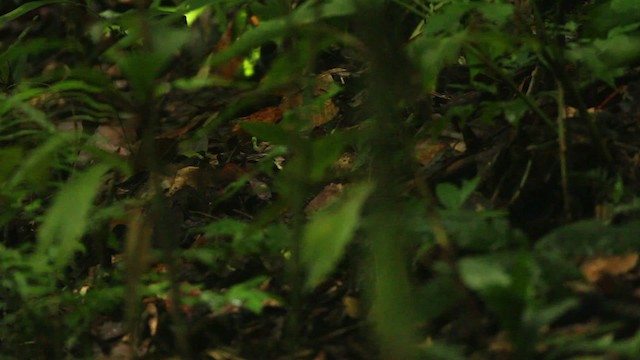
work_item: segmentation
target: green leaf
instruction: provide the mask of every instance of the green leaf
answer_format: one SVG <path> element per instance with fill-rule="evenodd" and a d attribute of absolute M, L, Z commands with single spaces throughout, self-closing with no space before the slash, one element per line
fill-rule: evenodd
<path fill-rule="evenodd" d="M 210 237 L 221 236 L 225 236 L 240 237 L 247 231 L 248 225 L 247 223 L 234 219 L 226 218 L 213 222 L 208 225 L 204 229 L 206 236 Z"/>
<path fill-rule="evenodd" d="M 519 98 L 514 100 L 503 103 L 502 102 L 505 119 L 511 124 L 518 124 L 520 120 L 529 109 L 528 105 L 521 99 Z"/>
<path fill-rule="evenodd" d="M 51 206 L 45 215 L 43 223 L 38 232 L 38 238 L 35 255 L 37 259 L 53 265 L 54 270 L 59 270 L 66 266 L 72 259 L 75 253 L 83 249 L 81 239 L 89 226 L 90 213 L 93 207 L 93 201 L 98 192 L 102 177 L 110 168 L 106 165 L 97 165 L 71 179 L 56 195 Z"/>
<path fill-rule="evenodd" d="M 455 210 L 460 209 L 465 202 L 478 186 L 479 182 L 479 176 L 471 180 L 463 180 L 463 185 L 459 188 L 452 184 L 447 183 L 439 184 L 436 188 L 436 195 L 445 208 L 449 210 Z"/>
<path fill-rule="evenodd" d="M 11 11 L 1 16 L 0 17 L 0 27 L 8 22 L 13 20 L 35 9 L 46 5 L 60 3 L 64 3 L 68 0 L 43 0 L 41 1 L 34 1 L 26 3 Z"/>
<path fill-rule="evenodd" d="M 459 208 L 458 194 L 459 190 L 455 185 L 448 183 L 437 184 L 436 190 L 436 194 L 439 200 L 447 210 L 448 209 L 454 210 Z"/>
<path fill-rule="evenodd" d="M 410 49 L 419 63 L 425 89 L 431 91 L 435 88 L 438 75 L 442 69 L 447 65 L 454 64 L 458 59 L 460 55 L 460 51 L 467 38 L 467 32 L 460 32 L 453 35 L 445 37 L 428 37 L 425 32 L 415 43 Z"/>
<path fill-rule="evenodd" d="M 231 287 L 225 295 L 226 300 L 233 305 L 241 306 L 257 314 L 261 312 L 266 301 L 272 298 L 269 294 L 259 289 L 259 286 L 266 281 L 267 277 L 263 276 L 259 276 L 259 277 L 252 279 L 240 284 Z"/>
<path fill-rule="evenodd" d="M 504 288 L 510 286 L 512 279 L 504 264 L 498 261 L 494 257 L 488 256 L 479 256 L 477 257 L 468 257 L 461 260 L 458 265 L 461 277 L 465 284 L 470 288 L 477 291 L 485 291 L 494 288 Z"/>
<path fill-rule="evenodd" d="M 513 5 L 505 3 L 496 2 L 494 3 L 485 3 L 480 5 L 478 10 L 482 13 L 483 17 L 492 22 L 498 25 L 502 25 L 508 21 L 509 21 L 513 12 Z"/>
<path fill-rule="evenodd" d="M 361 208 L 373 189 L 372 183 L 352 184 L 347 190 L 345 197 L 325 210 L 317 212 L 305 227 L 302 243 L 302 260 L 308 271 L 307 286 L 312 287 L 316 285 L 328 274 L 332 271 L 344 252 L 345 247 L 351 239 L 359 224 Z"/>
<path fill-rule="evenodd" d="M 539 308 L 531 309 L 525 312 L 524 317 L 526 322 L 538 328 L 550 324 L 569 310 L 575 307 L 580 303 L 575 299 L 566 299 L 557 303 L 545 305 Z"/>
<path fill-rule="evenodd" d="M 506 213 L 491 211 L 485 211 L 479 212 L 473 211 L 455 210 L 451 211 L 445 210 L 441 212 L 443 224 L 447 232 L 458 247 L 467 251 L 482 252 L 502 250 L 509 246 L 515 246 L 527 243 L 527 237 L 519 230 L 511 227 L 506 217 Z"/>
<path fill-rule="evenodd" d="M 632 11 L 636 13 L 636 16 L 640 18 L 639 11 L 640 13 L 640 3 L 636 0 L 611 0 L 611 9 L 618 12 L 625 12 Z"/>
<path fill-rule="evenodd" d="M 432 37 L 432 35 L 440 34 L 444 33 L 445 34 L 453 33 L 459 30 L 463 16 L 474 7 L 475 5 L 458 1 L 460 2 L 455 2 L 443 7 L 442 11 L 431 16 L 427 19 L 426 24 L 423 29 L 423 33 L 428 37 Z"/>
<path fill-rule="evenodd" d="M 595 220 L 585 220 L 566 225 L 554 230 L 536 243 L 536 250 L 548 254 L 555 253 L 561 255 L 570 257 L 581 256 L 593 256 L 597 255 L 601 256 L 625 253 L 631 251 L 636 251 L 640 246 L 640 221 L 633 221 L 626 224 L 614 226 L 608 226 L 601 221 Z"/>
<path fill-rule="evenodd" d="M 438 276 L 422 286 L 418 288 L 416 292 L 418 304 L 417 308 L 421 317 L 420 321 L 429 321 L 438 317 L 457 307 L 464 298 L 463 293 L 452 277 L 446 276 Z"/>

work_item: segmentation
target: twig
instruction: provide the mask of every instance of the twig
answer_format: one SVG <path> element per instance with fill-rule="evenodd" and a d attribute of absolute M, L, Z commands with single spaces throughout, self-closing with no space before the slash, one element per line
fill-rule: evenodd
<path fill-rule="evenodd" d="M 564 204 L 564 209 L 567 220 L 571 218 L 571 201 L 568 186 L 567 157 L 566 152 L 567 152 L 566 131 L 564 121 L 566 116 L 565 109 L 564 90 L 560 82 L 558 82 L 557 97 L 558 112 L 557 119 L 557 130 L 559 146 L 558 150 L 559 152 L 560 164 L 561 180 Z"/>

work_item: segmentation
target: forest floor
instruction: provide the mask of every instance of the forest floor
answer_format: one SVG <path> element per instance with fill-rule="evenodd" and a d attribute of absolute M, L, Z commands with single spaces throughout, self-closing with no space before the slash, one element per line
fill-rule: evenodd
<path fill-rule="evenodd" d="M 179 353 L 210 359 L 373 359 L 379 350 L 367 317 L 370 306 L 366 294 L 368 245 L 358 233 L 331 275 L 296 300 L 289 270 L 287 245 L 277 241 L 280 228 L 271 224 L 291 225 L 298 214 L 280 201 L 284 191 L 274 179 L 290 159 L 278 146 L 252 135 L 247 123 L 282 124 L 286 114 L 312 98 L 316 107 L 307 136 L 316 140 L 338 131 L 365 132 L 367 128 L 367 63 L 339 46 L 322 51 L 307 77 L 309 85 L 262 89 L 270 70 L 267 59 L 282 50 L 264 48 L 254 76 L 242 77 L 242 58 L 210 70 L 224 86 L 174 85 L 201 70 L 197 50 L 183 50 L 157 82 L 171 85 L 152 103 L 156 120 L 150 153 L 141 147 L 146 135 L 139 105 L 134 104 L 130 77 L 98 53 L 97 44 L 90 44 L 86 59 L 77 60 L 75 50 L 63 48 L 30 57 L 26 71 L 57 72 L 97 69 L 105 76 L 105 90 L 73 98 L 54 92 L 28 98 L 29 105 L 43 112 L 60 132 L 81 131 L 98 148 L 124 161 L 131 171 L 109 175 L 95 203 L 98 209 L 125 203 L 126 213 L 115 216 L 82 241 L 103 244 L 80 255 L 66 279 L 75 294 L 99 292 L 93 288 L 108 288 L 139 270 L 137 281 L 145 285 L 138 308 L 119 305 L 90 315 L 66 355 L 88 348 L 96 359 L 173 358 Z M 596 81 L 580 89 L 580 102 L 568 97 L 560 107 L 553 96 L 536 96 L 537 104 L 555 123 L 548 127 L 535 113 L 522 111 L 516 127 L 505 110 L 519 95 L 500 80 L 479 77 L 488 90 L 469 82 L 471 68 L 463 64 L 444 67 L 435 92 L 416 96 L 416 106 L 401 110 L 410 131 L 412 163 L 401 183 L 405 197 L 419 201 L 424 183 L 445 208 L 447 199 L 440 184 L 452 184 L 454 189 L 471 189 L 460 206 L 466 211 L 448 219 L 443 211 L 445 226 L 459 242 L 457 258 L 503 249 L 499 239 L 515 239 L 544 250 L 544 244 L 579 238 L 588 241 L 640 238 L 639 227 L 624 227 L 636 219 L 640 207 L 635 195 L 640 192 L 640 73 L 632 67 L 615 79 L 615 87 Z M 596 354 L 602 359 L 625 358 L 636 346 L 640 321 L 640 274 L 637 251 L 571 254 L 568 249 L 563 264 L 540 262 L 560 274 L 568 263 L 579 279 L 544 293 L 563 293 L 576 301 L 571 310 L 537 330 L 544 341 L 535 345 L 535 353 L 549 355 L 565 337 L 594 342 L 592 347 L 576 348 L 574 356 Z M 426 348 L 434 340 L 452 345 L 452 359 L 515 359 L 512 334 L 490 307 L 494 305 L 481 295 L 461 295 L 460 309 L 447 308 L 415 326 Z M 352 144 L 342 149 L 322 180 L 307 187 L 302 218 L 310 217 L 338 197 L 350 183 L 367 176 L 370 149 Z M 34 23 L 28 15 L 6 25 L 0 33 L 0 41 L 5 47 L 26 31 L 29 36 L 68 36 L 69 28 L 57 8 L 43 7 L 30 14 L 40 17 Z M 411 243 L 410 276 L 417 287 L 438 277 L 438 260 L 446 260 L 445 250 Z M 16 216 L 5 224 L 4 244 L 11 249 L 37 239 L 34 221 Z M 84 100 L 110 104 L 118 116 L 80 121 L 72 118 Z M 513 81 L 521 90 L 546 85 L 539 66 L 526 66 L 515 71 Z M 144 222 L 150 206 L 147 200 L 159 185 L 163 198 L 160 224 Z M 136 236 L 147 240 L 142 249 L 150 254 L 139 268 L 124 263 L 136 251 L 125 248 Z M 99 156 L 83 152 L 73 165 L 76 170 L 90 166 Z M 565 152 L 559 150 L 557 118 L 563 120 Z M 222 52 L 231 33 L 223 33 L 211 46 Z M 178 257 L 160 255 L 169 247 L 162 238 L 173 239 Z M 584 111 L 598 118 L 597 132 L 583 119 Z M 131 334 L 130 311 L 138 312 L 137 333 Z M 82 310 L 73 306 L 59 309 L 60 318 Z M 468 244 L 464 241 L 497 241 L 489 246 Z M 53 324 L 35 342 L 46 343 L 46 332 L 58 329 Z M 449 298 L 442 294 L 434 299 L 445 304 Z M 614 231 L 591 220 L 619 227 Z M 145 232 L 166 233 L 162 236 L 145 236 Z M 541 311 L 530 316 L 553 316 Z M 150 166 L 149 153 L 158 159 Z M 446 348 L 437 356 L 447 358 Z"/>

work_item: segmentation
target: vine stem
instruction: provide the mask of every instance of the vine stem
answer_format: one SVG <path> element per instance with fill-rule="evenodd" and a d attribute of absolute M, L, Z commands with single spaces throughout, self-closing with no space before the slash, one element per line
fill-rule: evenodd
<path fill-rule="evenodd" d="M 563 195 L 564 210 L 568 221 L 571 217 L 571 201 L 568 182 L 567 157 L 567 145 L 565 124 L 564 122 L 566 117 L 565 110 L 564 89 L 558 81 L 557 100 L 558 109 L 557 122 L 557 132 L 559 147 L 558 147 L 560 163 L 561 183 Z"/>

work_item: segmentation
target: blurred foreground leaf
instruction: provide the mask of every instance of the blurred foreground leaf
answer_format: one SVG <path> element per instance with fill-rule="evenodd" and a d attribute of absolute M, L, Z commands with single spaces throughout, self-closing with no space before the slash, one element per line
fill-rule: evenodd
<path fill-rule="evenodd" d="M 71 179 L 56 195 L 52 205 L 45 215 L 43 223 L 38 232 L 38 241 L 35 255 L 41 261 L 45 261 L 53 265 L 53 270 L 59 270 L 68 264 L 76 251 L 84 250 L 80 240 L 89 226 L 90 212 L 94 206 L 93 201 L 98 192 L 102 177 L 110 168 L 106 165 L 97 165 Z"/>
<path fill-rule="evenodd" d="M 308 271 L 307 286 L 312 287 L 319 283 L 334 267 L 341 257 L 346 246 L 357 229 L 363 204 L 370 194 L 373 188 L 371 184 L 364 184 L 353 185 L 345 191 L 347 196 L 325 210 L 317 212 L 306 227 L 303 239 L 302 260 Z"/>

